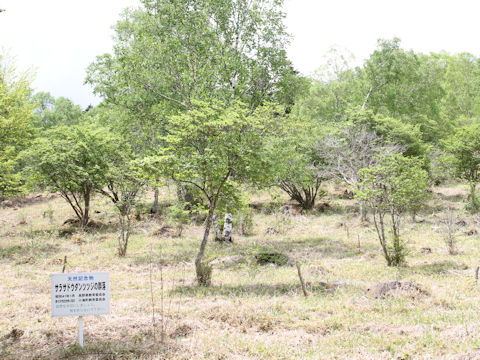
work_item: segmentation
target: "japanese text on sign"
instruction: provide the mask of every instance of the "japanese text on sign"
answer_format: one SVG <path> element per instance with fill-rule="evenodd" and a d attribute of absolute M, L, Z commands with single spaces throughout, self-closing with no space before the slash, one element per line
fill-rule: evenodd
<path fill-rule="evenodd" d="M 75 316 L 109 314 L 110 292 L 109 274 L 106 272 L 95 272 L 97 273 L 55 274 L 51 274 L 51 294 L 52 316 Z"/>

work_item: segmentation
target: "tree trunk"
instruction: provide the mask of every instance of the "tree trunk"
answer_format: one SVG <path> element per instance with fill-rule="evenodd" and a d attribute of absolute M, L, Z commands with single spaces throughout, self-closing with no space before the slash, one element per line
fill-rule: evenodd
<path fill-rule="evenodd" d="M 118 250 L 119 256 L 123 257 L 126 255 L 126 251 L 128 246 L 128 242 L 130 233 L 131 221 L 130 216 L 127 214 L 120 214 L 120 220 L 121 230 L 119 240 L 119 245 Z"/>
<path fill-rule="evenodd" d="M 366 203 L 362 200 L 360 200 L 359 203 L 359 208 L 361 220 L 362 222 L 366 222 L 368 220 L 367 215 L 367 210 L 365 204 Z"/>
<path fill-rule="evenodd" d="M 84 210 L 81 222 L 82 227 L 84 228 L 88 225 L 89 219 L 90 202 L 90 198 L 91 190 L 89 189 L 85 191 L 84 196 Z"/>
<path fill-rule="evenodd" d="M 472 182 L 470 184 L 470 194 L 471 206 L 472 212 L 477 212 L 480 208 L 480 204 L 476 194 L 476 184 Z"/>
<path fill-rule="evenodd" d="M 154 192 L 154 200 L 152 208 L 150 212 L 152 214 L 156 214 L 158 210 L 159 192 L 159 188 L 157 187 L 155 187 Z"/>
<path fill-rule="evenodd" d="M 224 239 L 218 223 L 218 219 L 215 211 L 212 218 L 215 234 L 215 241 L 223 241 Z"/>
<path fill-rule="evenodd" d="M 209 234 L 212 221 L 215 210 L 216 204 L 214 200 L 211 200 L 210 203 L 209 210 L 207 218 L 203 238 L 200 247 L 199 251 L 196 257 L 195 263 L 197 279 L 202 278 L 202 261 L 208 239 Z"/>

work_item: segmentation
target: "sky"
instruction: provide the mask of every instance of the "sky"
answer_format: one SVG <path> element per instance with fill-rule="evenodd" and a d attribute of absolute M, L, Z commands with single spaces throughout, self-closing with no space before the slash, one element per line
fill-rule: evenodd
<path fill-rule="evenodd" d="M 287 54 L 297 69 L 305 75 L 310 75 L 326 61 L 325 54 L 333 47 L 350 51 L 355 57 L 355 64 L 360 65 L 376 48 L 377 39 L 399 37 L 403 48 L 425 53 L 443 51 L 452 53 L 467 52 L 480 56 L 478 17 L 480 13 L 480 1 L 473 0 L 285 0 L 286 24 L 292 38 Z M 0 51 L 14 57 L 19 70 L 31 70 L 36 74 L 32 86 L 35 91 L 47 91 L 56 97 L 66 96 L 84 108 L 91 104 L 96 104 L 101 100 L 94 97 L 91 87 L 84 85 L 86 67 L 98 56 L 112 50 L 113 26 L 124 8 L 139 6 L 139 0 L 0 0 L 0 9 L 5 9 L 0 15 Z"/>

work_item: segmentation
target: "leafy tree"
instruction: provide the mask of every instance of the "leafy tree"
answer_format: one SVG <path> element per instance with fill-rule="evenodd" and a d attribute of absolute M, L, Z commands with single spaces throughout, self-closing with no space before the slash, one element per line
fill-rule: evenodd
<path fill-rule="evenodd" d="M 27 165 L 26 172 L 31 184 L 43 186 L 53 192 L 59 192 L 72 208 L 84 228 L 89 221 L 91 197 L 94 193 L 108 184 L 108 179 L 110 159 L 118 155 L 121 151 L 121 144 L 105 129 L 97 128 L 92 125 L 77 125 L 69 127 L 58 127 L 47 132 L 45 137 L 37 138 L 32 145 L 22 156 Z"/>
<path fill-rule="evenodd" d="M 114 53 L 101 56 L 89 68 L 86 82 L 93 84 L 96 93 L 103 97 L 109 106 L 120 107 L 126 116 L 125 126 L 141 140 L 146 153 L 151 154 L 164 145 L 161 140 L 165 134 L 166 120 L 173 114 L 178 114 L 191 110 L 195 101 L 221 101 L 226 108 L 239 100 L 247 104 L 252 111 L 266 101 L 286 102 L 286 112 L 293 101 L 293 96 L 304 84 L 296 74 L 286 56 L 286 46 L 288 39 L 283 23 L 282 0 L 229 0 L 225 1 L 211 0 L 141 0 L 142 7 L 135 10 L 127 10 L 116 26 Z M 189 193 L 181 188 L 180 194 Z"/>
<path fill-rule="evenodd" d="M 56 99 L 49 93 L 39 92 L 33 96 L 32 100 L 38 104 L 36 109 L 35 109 L 34 124 L 37 128 L 44 130 L 59 126 L 69 126 L 78 124 L 82 116 L 82 111 L 80 107 L 76 105 L 69 99 L 64 97 L 60 97 Z"/>
<path fill-rule="evenodd" d="M 275 179 L 275 183 L 305 210 L 309 210 L 314 207 L 317 196 L 321 194 L 320 186 L 325 177 L 319 176 L 317 169 L 322 160 L 318 155 L 316 148 L 318 140 L 317 132 L 314 125 L 290 119 L 289 123 L 283 130 L 284 135 L 280 137 L 276 137 L 271 139 L 268 145 L 268 156 L 276 161 L 271 162 L 274 167 Z"/>
<path fill-rule="evenodd" d="M 446 64 L 446 69 L 444 78 L 445 98 L 444 96 L 443 106 L 446 116 L 453 121 L 455 121 L 461 118 L 470 119 L 480 115 L 480 94 L 478 90 L 480 87 L 480 59 L 469 53 L 463 53 L 456 55 L 444 55 L 443 60 Z"/>
<path fill-rule="evenodd" d="M 476 194 L 476 187 L 480 179 L 480 124 L 472 124 L 474 125 L 465 126 L 458 129 L 455 134 L 448 139 L 444 141 L 445 148 L 452 156 L 452 164 L 455 169 L 456 176 L 461 179 L 467 180 L 470 186 L 470 207 L 472 211 L 478 211 L 480 208 L 480 203 Z"/>
<path fill-rule="evenodd" d="M 394 118 L 380 114 L 374 115 L 372 111 L 358 108 L 349 111 L 348 118 L 350 122 L 359 126 L 366 126 L 370 131 L 374 132 L 383 139 L 384 142 L 394 143 L 403 147 L 403 155 L 411 157 L 425 157 L 429 148 L 422 139 L 422 135 L 419 126 L 415 126 L 396 118 Z"/>
<path fill-rule="evenodd" d="M 110 102 L 131 105 L 142 99 L 148 99 L 158 112 L 172 107 L 182 110 L 191 109 L 194 100 L 210 100 L 213 96 L 226 104 L 232 104 L 234 100 L 242 100 L 254 108 L 279 89 L 283 76 L 292 73 L 290 62 L 286 59 L 285 48 L 287 37 L 282 21 L 284 16 L 281 10 L 282 1 L 264 0 L 249 1 L 243 0 L 218 1 L 214 0 L 168 0 L 162 1 L 142 0 L 142 8 L 126 12 L 123 20 L 116 25 L 116 43 L 113 55 L 104 55 L 90 66 L 87 81 L 95 84 L 95 90 Z"/>
<path fill-rule="evenodd" d="M 205 268 L 202 261 L 208 239 L 213 216 L 220 199 L 224 196 L 225 187 L 234 183 L 248 182 L 252 184 L 259 184 L 266 181 L 269 168 L 268 158 L 263 155 L 263 150 L 266 139 L 275 129 L 280 119 L 274 117 L 275 109 L 269 106 L 258 108 L 252 115 L 246 105 L 236 103 L 232 106 L 225 108 L 221 105 L 210 105 L 200 102 L 195 104 L 195 109 L 179 115 L 171 117 L 167 125 L 168 134 L 162 140 L 167 145 L 160 149 L 158 155 L 144 160 L 146 170 L 155 176 L 163 176 L 184 184 L 188 184 L 198 189 L 208 205 L 208 213 L 203 238 L 195 262 L 197 278 L 201 285 Z"/>
<path fill-rule="evenodd" d="M 15 68 L 10 59 L 0 55 L 0 201 L 4 198 L 21 192 L 21 177 L 18 173 L 19 168 L 17 154 L 27 146 L 32 136 L 32 127 L 31 120 L 33 113 L 34 105 L 30 100 L 31 89 L 29 88 L 31 80 L 29 73 L 18 73 Z"/>
<path fill-rule="evenodd" d="M 415 159 L 405 157 L 400 154 L 382 154 L 376 165 L 360 170 L 361 181 L 357 184 L 355 194 L 357 198 L 366 202 L 373 211 L 374 222 L 378 237 L 388 266 L 397 266 L 403 263 L 406 255 L 405 247 L 400 238 L 401 215 L 407 211 L 417 210 L 425 201 L 428 195 L 427 191 L 428 183 L 427 173 L 421 167 L 421 162 Z M 392 240 L 388 241 L 386 230 L 388 216 L 389 217 L 392 234 Z"/>

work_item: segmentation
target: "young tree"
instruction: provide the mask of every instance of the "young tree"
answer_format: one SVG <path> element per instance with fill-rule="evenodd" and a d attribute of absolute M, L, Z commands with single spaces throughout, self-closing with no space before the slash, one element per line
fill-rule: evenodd
<path fill-rule="evenodd" d="M 213 216 L 219 201 L 227 184 L 246 182 L 251 184 L 260 183 L 265 180 L 270 168 L 267 159 L 263 154 L 263 147 L 267 137 L 271 135 L 280 120 L 273 115 L 277 109 L 268 106 L 259 108 L 252 114 L 247 106 L 238 103 L 226 108 L 218 104 L 210 105 L 198 102 L 193 110 L 170 118 L 167 126 L 168 134 L 163 139 L 166 146 L 160 149 L 158 156 L 144 160 L 146 170 L 155 176 L 163 176 L 184 184 L 188 184 L 198 189 L 208 205 L 208 214 L 203 237 L 195 262 L 198 283 L 203 284 L 205 266 L 202 262 L 210 231 Z"/>
<path fill-rule="evenodd" d="M 366 202 L 373 211 L 374 222 L 378 237 L 388 266 L 397 266 L 403 263 L 406 255 L 405 247 L 400 238 L 401 215 L 408 210 L 415 209 L 426 200 L 427 196 L 428 179 L 427 174 L 421 167 L 421 163 L 417 160 L 412 158 L 407 158 L 400 154 L 380 155 L 377 165 L 360 170 L 361 181 L 357 184 L 355 194 L 358 199 Z M 390 217 L 390 223 L 393 239 L 389 242 L 386 234 L 387 218 Z"/>
<path fill-rule="evenodd" d="M 53 192 L 59 192 L 72 208 L 84 228 L 89 222 L 91 197 L 97 189 L 101 189 L 108 184 L 108 178 L 110 158 L 115 157 L 121 150 L 121 143 L 111 135 L 108 130 L 89 125 L 79 125 L 70 127 L 59 127 L 46 133 L 46 137 L 37 138 L 32 145 L 22 156 L 27 165 L 25 170 L 31 184 L 43 186 Z"/>
<path fill-rule="evenodd" d="M 366 168 L 376 165 L 381 154 L 399 153 L 404 149 L 400 146 L 393 143 L 387 144 L 384 139 L 372 131 L 369 131 L 365 125 L 357 124 L 351 124 L 344 129 L 339 133 L 328 136 L 319 142 L 317 150 L 319 156 L 324 161 L 315 168 L 320 177 L 340 179 L 353 189 L 361 179 L 360 170 Z M 364 200 L 360 200 L 359 204 L 361 220 L 365 221 L 367 217 Z"/>
<path fill-rule="evenodd" d="M 126 255 L 128 244 L 131 233 L 131 219 L 132 211 L 137 203 L 138 196 L 146 183 L 146 181 L 135 165 L 134 161 L 129 152 L 113 154 L 114 156 L 108 159 L 110 161 L 106 175 L 107 182 L 106 187 L 102 187 L 96 188 L 96 191 L 110 199 L 114 205 L 119 217 L 120 228 L 120 232 L 118 240 L 118 253 L 122 258 Z M 99 185 L 102 186 L 101 182 Z"/>
<path fill-rule="evenodd" d="M 31 80 L 29 73 L 18 73 L 8 57 L 0 55 L 0 201 L 7 197 L 21 192 L 21 177 L 18 172 L 17 154 L 26 147 L 31 139 L 32 135 L 32 127 L 31 120 L 35 106 L 30 100 L 31 89 L 29 88 Z"/>

